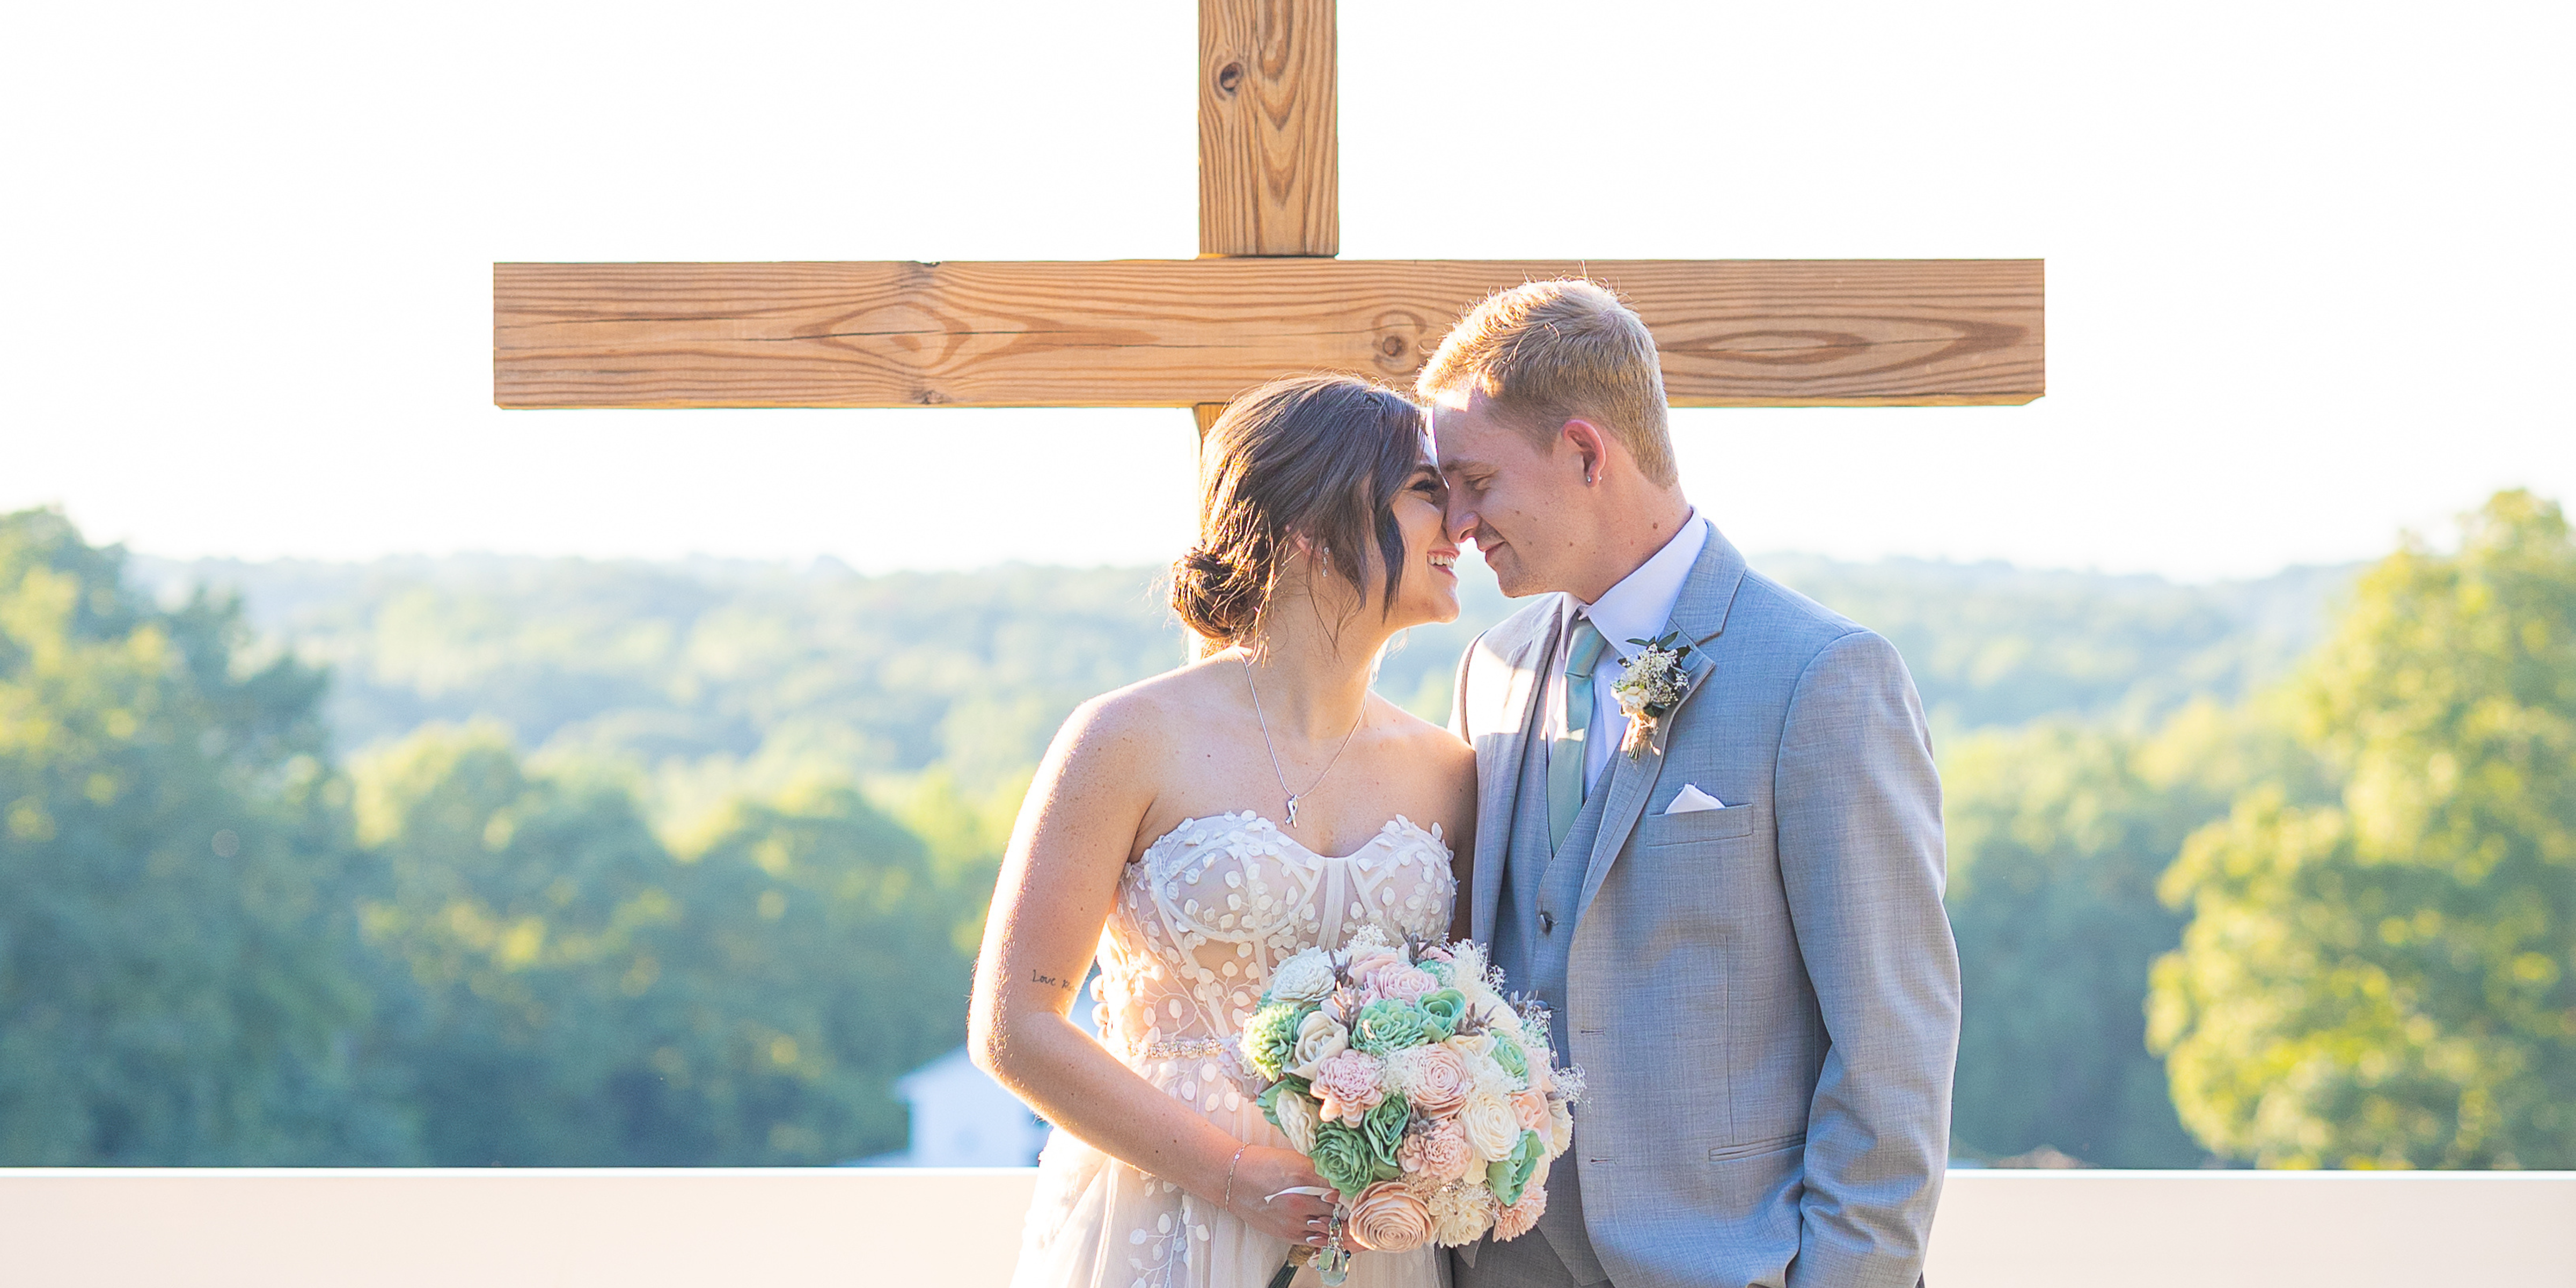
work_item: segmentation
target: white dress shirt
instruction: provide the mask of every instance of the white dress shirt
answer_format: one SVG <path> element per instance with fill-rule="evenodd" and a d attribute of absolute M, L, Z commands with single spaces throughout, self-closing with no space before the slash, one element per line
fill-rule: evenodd
<path fill-rule="evenodd" d="M 1590 605 L 1576 600 L 1578 616 L 1590 618 L 1609 646 L 1594 669 L 1593 708 L 1585 741 L 1586 783 L 1597 782 L 1612 753 L 1624 739 L 1628 722 L 1613 693 L 1613 685 L 1624 676 L 1626 663 L 1641 650 L 1631 639 L 1653 639 L 1663 633 L 1689 573 L 1705 546 L 1710 528 L 1693 510 L 1666 545 Z M 1565 658 L 1562 645 L 1547 693 L 1550 732 L 1562 731 L 1565 700 Z"/>

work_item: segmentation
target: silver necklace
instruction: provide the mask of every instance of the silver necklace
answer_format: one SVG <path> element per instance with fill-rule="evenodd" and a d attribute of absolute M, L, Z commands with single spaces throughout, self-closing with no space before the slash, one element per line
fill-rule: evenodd
<path fill-rule="evenodd" d="M 1298 809 L 1303 796 L 1315 790 L 1334 766 L 1354 735 L 1365 711 L 1365 695 L 1351 727 L 1331 758 L 1305 790 L 1297 792 L 1289 791 L 1280 762 L 1266 724 L 1249 655 L 1243 657 L 1248 685 L 1256 708 L 1256 716 L 1280 787 L 1286 798 L 1285 811 L 1287 825 L 1293 827 L 1296 823 Z"/>

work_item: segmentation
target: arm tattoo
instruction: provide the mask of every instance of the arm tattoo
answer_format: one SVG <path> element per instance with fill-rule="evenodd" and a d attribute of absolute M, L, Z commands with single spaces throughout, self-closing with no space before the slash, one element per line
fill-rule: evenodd
<path fill-rule="evenodd" d="M 1032 981 L 1070 992 L 1076 986 L 1067 980 L 1051 976 L 1032 969 L 1030 977 Z"/>

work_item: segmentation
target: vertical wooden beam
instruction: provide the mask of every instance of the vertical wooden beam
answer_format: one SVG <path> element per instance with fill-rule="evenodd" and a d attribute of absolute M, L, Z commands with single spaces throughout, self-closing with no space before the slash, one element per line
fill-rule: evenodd
<path fill-rule="evenodd" d="M 1222 414 L 1230 404 L 1225 402 L 1201 402 L 1193 405 L 1193 412 L 1199 436 L 1202 441 Z"/>
<path fill-rule="evenodd" d="M 1338 252 L 1338 176 L 1335 0 L 1199 0 L 1200 64 L 1199 107 L 1199 207 L 1201 256 L 1335 256 Z"/>

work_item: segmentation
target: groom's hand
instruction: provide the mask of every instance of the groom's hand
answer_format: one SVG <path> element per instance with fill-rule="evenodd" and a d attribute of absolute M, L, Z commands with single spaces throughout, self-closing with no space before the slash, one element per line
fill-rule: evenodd
<path fill-rule="evenodd" d="M 1232 1210 L 1249 1225 L 1290 1243 L 1318 1247 L 1324 1243 L 1329 1219 L 1339 1197 L 1312 1168 L 1308 1159 L 1292 1150 L 1254 1145 L 1246 1148 L 1235 1168 L 1231 1199 Z M 1310 1189 L 1313 1193 L 1289 1192 Z"/>

